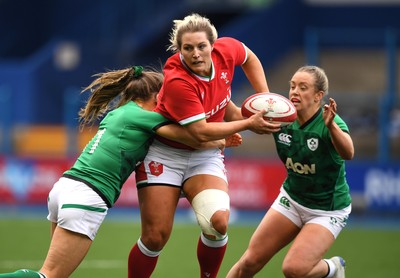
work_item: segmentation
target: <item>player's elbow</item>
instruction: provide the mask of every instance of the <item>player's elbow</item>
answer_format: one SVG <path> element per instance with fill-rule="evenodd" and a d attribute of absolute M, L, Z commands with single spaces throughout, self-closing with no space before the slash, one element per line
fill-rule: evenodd
<path fill-rule="evenodd" d="M 347 138 L 347 140 L 341 140 L 333 142 L 336 150 L 338 152 L 342 159 L 347 160 L 352 160 L 354 156 L 355 151 L 354 149 L 354 145 L 349 135 L 347 133 L 345 138 Z"/>
<path fill-rule="evenodd" d="M 352 160 L 354 157 L 354 148 L 351 148 L 347 150 L 342 152 L 341 152 L 340 156 L 341 154 L 342 159 L 347 160 Z"/>
<path fill-rule="evenodd" d="M 354 152 L 349 154 L 346 156 L 342 158 L 345 160 L 352 160 L 354 157 Z"/>
<path fill-rule="evenodd" d="M 354 156 L 352 155 L 342 155 L 342 157 L 341 155 L 342 159 L 347 160 L 352 160 Z"/>

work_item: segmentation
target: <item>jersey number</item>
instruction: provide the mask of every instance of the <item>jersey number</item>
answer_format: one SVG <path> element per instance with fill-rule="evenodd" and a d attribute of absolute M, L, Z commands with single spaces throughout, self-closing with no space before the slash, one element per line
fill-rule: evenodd
<path fill-rule="evenodd" d="M 95 142 L 94 140 L 93 144 L 90 149 L 89 152 L 91 154 L 93 153 L 99 144 L 99 143 L 101 139 L 101 138 L 105 132 L 106 131 L 106 127 L 105 129 L 100 130 L 96 133 L 95 138 Z"/>

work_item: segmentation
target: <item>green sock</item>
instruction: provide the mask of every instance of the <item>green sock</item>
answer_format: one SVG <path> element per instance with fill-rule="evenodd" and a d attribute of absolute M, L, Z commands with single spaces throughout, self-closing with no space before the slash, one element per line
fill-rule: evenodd
<path fill-rule="evenodd" d="M 39 272 L 26 269 L 20 269 L 22 270 L 18 270 L 12 273 L 8 273 L 0 274 L 0 278 L 45 278 L 47 277 L 43 274 L 39 273 Z"/>

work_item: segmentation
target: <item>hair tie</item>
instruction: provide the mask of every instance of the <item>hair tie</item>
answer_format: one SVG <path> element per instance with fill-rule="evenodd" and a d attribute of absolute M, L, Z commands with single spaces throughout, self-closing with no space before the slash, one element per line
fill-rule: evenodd
<path fill-rule="evenodd" d="M 141 76 L 143 71 L 143 67 L 141 66 L 133 66 L 132 68 L 134 71 L 133 77 L 137 78 L 137 77 Z"/>

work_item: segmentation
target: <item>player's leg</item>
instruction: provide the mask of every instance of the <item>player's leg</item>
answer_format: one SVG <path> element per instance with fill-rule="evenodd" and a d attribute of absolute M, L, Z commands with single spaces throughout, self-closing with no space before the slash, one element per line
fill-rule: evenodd
<path fill-rule="evenodd" d="M 48 278 L 47 276 L 42 273 L 38 271 L 27 269 L 20 269 L 12 273 L 6 273 L 0 274 L 0 278 Z M 55 222 L 54 224 L 52 221 L 51 226 L 51 239 L 57 226 Z"/>
<path fill-rule="evenodd" d="M 344 277 L 344 260 L 339 257 L 335 257 L 324 261 L 323 256 L 329 249 L 341 231 L 346 225 L 348 217 L 351 211 L 351 206 L 345 208 L 340 210 L 332 211 L 325 211 L 313 210 L 297 205 L 297 209 L 301 210 L 305 224 L 293 243 L 286 256 L 283 263 L 283 271 L 291 277 L 295 274 L 295 277 L 336 277 L 334 278 Z"/>
<path fill-rule="evenodd" d="M 49 214 L 47 218 L 51 223 L 51 241 L 47 256 L 40 271 L 46 278 L 58 278 L 69 277 L 78 266 L 86 255 L 96 234 L 106 215 L 108 210 L 107 206 L 99 195 L 86 185 L 80 182 L 66 178 L 61 178 L 53 187 L 49 194 L 48 203 Z M 26 271 L 22 270 L 17 272 L 19 274 L 35 275 L 34 271 Z M 27 276 L 31 278 L 36 276 Z"/>
<path fill-rule="evenodd" d="M 141 214 L 141 225 L 142 229 L 141 236 L 130 252 L 128 262 L 128 277 L 142 278 L 149 277 L 155 269 L 158 257 L 162 249 L 167 242 L 170 236 L 173 224 L 174 217 L 181 190 L 179 187 L 165 186 L 158 186 L 152 185 L 138 189 L 138 195 Z"/>
<path fill-rule="evenodd" d="M 237 263 L 232 267 L 227 276 L 227 278 L 242 277 L 240 278 L 248 277 L 252 277 L 261 270 L 276 253 L 292 241 L 294 237 L 298 234 L 300 228 L 285 216 L 281 213 L 272 208 L 270 208 L 260 223 L 250 240 L 249 246 Z"/>
<path fill-rule="evenodd" d="M 50 245 L 46 259 L 40 271 L 45 274 L 48 278 L 56 278 L 69 277 L 78 266 L 86 255 L 100 227 L 108 212 L 108 207 L 102 198 L 92 189 L 85 184 L 81 182 L 66 178 L 62 178 L 54 186 L 49 194 L 48 203 L 49 214 L 47 218 L 52 222 L 51 228 L 52 236 Z"/>
<path fill-rule="evenodd" d="M 0 278 L 68 278 L 78 266 L 86 255 L 90 247 L 92 240 L 85 235 L 69 231 L 60 227 L 56 227 L 56 223 L 52 223 L 52 230 L 54 230 L 47 256 L 42 267 L 39 272 L 23 269 L 12 273 L 4 274 L 0 274 Z"/>
<path fill-rule="evenodd" d="M 324 227 L 318 224 L 311 223 L 305 225 L 291 246 L 284 260 L 282 268 L 286 277 L 325 277 L 328 272 L 328 264 L 322 259 L 324 254 L 329 250 L 335 239 L 331 232 Z"/>
<path fill-rule="evenodd" d="M 69 277 L 82 261 L 86 255 L 91 245 L 92 241 L 88 236 L 67 230 L 57 226 L 54 231 L 48 253 L 40 272 L 46 275 L 47 278 L 58 278 Z"/>
<path fill-rule="evenodd" d="M 174 148 L 169 147 L 155 140 L 150 147 L 147 155 L 143 162 L 136 170 L 136 178 L 141 216 L 141 223 L 142 227 L 141 236 L 129 254 L 128 263 L 128 277 L 142 278 L 143 277 L 150 277 L 156 265 L 158 257 L 170 236 L 173 224 L 176 209 L 181 193 L 181 185 L 183 181 L 184 172 L 187 166 L 187 160 L 190 156 L 191 152 L 178 151 Z"/>
<path fill-rule="evenodd" d="M 28 269 L 21 269 L 12 273 L 8 273 L 0 274 L 0 277 L 3 278 L 47 278 L 44 274 L 37 271 L 32 270 Z M 54 233 L 57 226 L 56 223 L 52 222 L 51 223 L 51 238 L 52 238 Z"/>
<path fill-rule="evenodd" d="M 228 240 L 227 234 L 230 210 L 228 191 L 226 180 L 216 176 L 210 175 L 194 175 L 185 182 L 183 189 L 188 200 L 191 204 L 196 214 L 197 219 L 202 231 L 198 241 L 197 255 L 200 267 L 201 277 L 216 277 L 224 257 L 225 252 Z"/>

